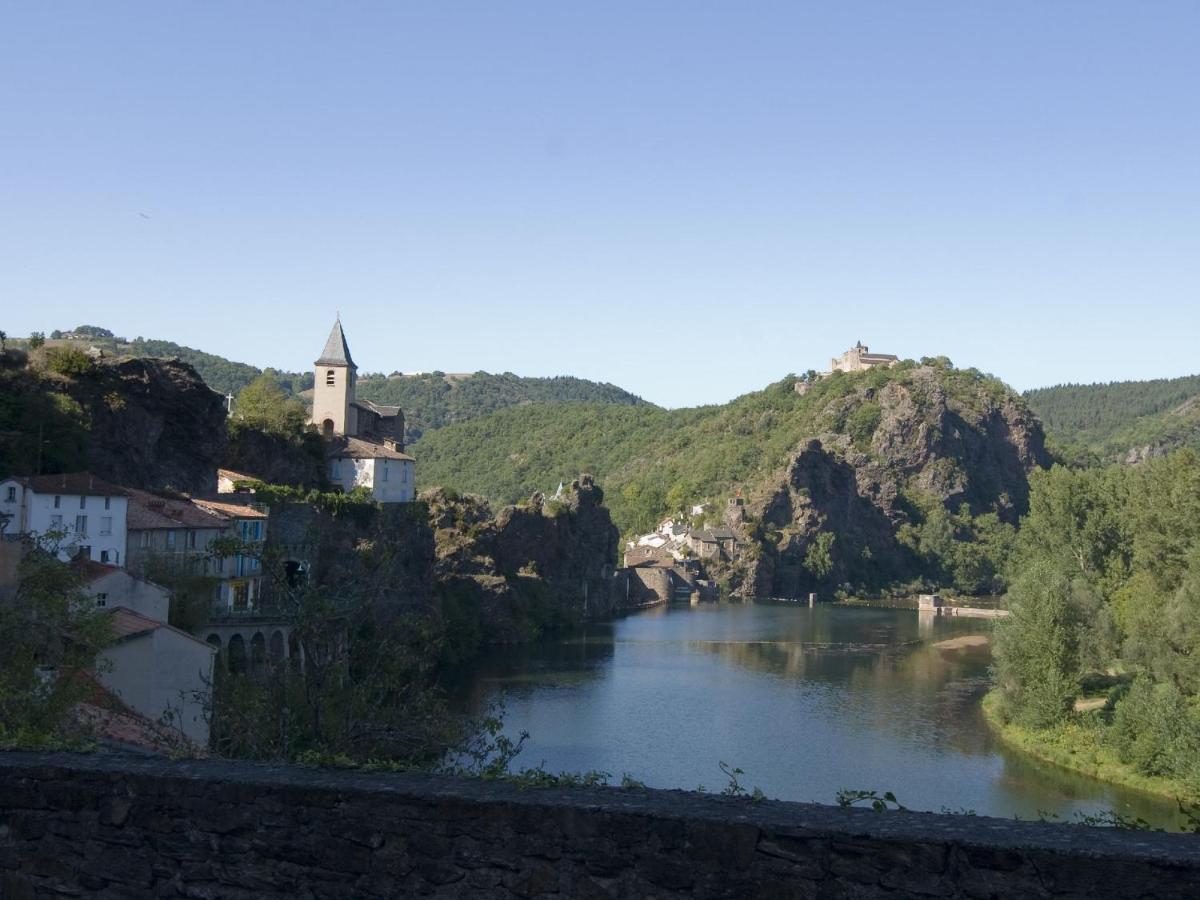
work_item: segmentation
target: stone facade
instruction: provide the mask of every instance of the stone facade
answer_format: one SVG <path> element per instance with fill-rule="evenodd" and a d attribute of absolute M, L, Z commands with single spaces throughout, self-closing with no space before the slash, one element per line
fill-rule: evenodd
<path fill-rule="evenodd" d="M 369 898 L 423 896 L 453 898 L 683 898 L 933 897 L 1014 898 L 1190 898 L 1200 895 L 1200 845 L 1193 836 L 1143 833 L 984 818 L 762 802 L 692 793 L 603 788 L 521 789 L 509 784 L 422 776 L 348 773 L 240 763 L 97 755 L 0 753 L 0 898 L 20 900 L 42 896 L 249 898 Z"/>
<path fill-rule="evenodd" d="M 842 355 L 831 360 L 831 372 L 841 371 L 846 372 L 857 372 L 881 366 L 889 367 L 898 363 L 898 356 L 889 354 L 871 354 L 868 347 L 859 342 Z"/>

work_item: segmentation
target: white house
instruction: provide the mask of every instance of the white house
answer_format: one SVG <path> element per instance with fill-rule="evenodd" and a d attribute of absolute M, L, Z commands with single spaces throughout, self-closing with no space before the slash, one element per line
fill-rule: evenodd
<path fill-rule="evenodd" d="M 415 460 L 404 452 L 404 416 L 399 407 L 382 406 L 356 397 L 357 367 L 353 362 L 339 318 L 335 323 L 322 353 L 316 362 L 312 414 L 311 419 L 326 440 L 329 480 L 347 492 L 359 486 L 368 488 L 376 502 L 408 502 L 415 499 Z"/>
<path fill-rule="evenodd" d="M 64 560 L 81 555 L 96 562 L 123 567 L 126 559 L 128 494 L 125 489 L 111 484 L 89 473 L 64 474 L 6 478 L 0 482 L 0 529 L 3 533 L 36 536 L 60 534 L 60 555 Z"/>
<path fill-rule="evenodd" d="M 85 585 L 85 591 L 93 598 L 97 608 L 108 610 L 123 607 L 152 620 L 165 623 L 169 619 L 170 593 L 166 588 L 133 575 L 124 569 L 89 561 L 80 566 Z"/>
<path fill-rule="evenodd" d="M 201 747 L 208 745 L 209 727 L 206 710 L 210 703 L 215 648 L 205 642 L 169 625 L 119 606 L 111 612 L 115 641 L 97 655 L 96 679 L 132 709 L 153 721 L 165 723 Z"/>

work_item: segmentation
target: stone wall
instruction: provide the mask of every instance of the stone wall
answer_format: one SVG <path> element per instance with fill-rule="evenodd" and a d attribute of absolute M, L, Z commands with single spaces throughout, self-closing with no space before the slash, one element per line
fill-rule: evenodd
<path fill-rule="evenodd" d="M 335 897 L 762 897 L 1200 897 L 1200 840 L 1192 836 L 1138 833 L 972 817 L 843 809 L 791 803 L 750 801 L 690 793 L 615 789 L 520 789 L 512 785 L 421 776 L 349 773 L 224 762 L 99 755 L 0 753 L 0 897 L 11 900 L 42 896 L 250 898 Z"/>

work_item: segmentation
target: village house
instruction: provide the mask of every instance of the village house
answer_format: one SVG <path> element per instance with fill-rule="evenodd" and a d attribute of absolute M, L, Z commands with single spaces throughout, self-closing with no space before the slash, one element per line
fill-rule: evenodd
<path fill-rule="evenodd" d="M 718 527 L 691 532 L 689 540 L 689 545 L 692 551 L 701 559 L 733 559 L 736 553 L 737 545 L 737 539 L 735 534 L 729 527 Z"/>
<path fill-rule="evenodd" d="M 312 415 L 311 419 L 326 440 L 326 455 L 329 465 L 328 476 L 333 483 L 348 492 L 358 487 L 367 487 L 377 502 L 408 502 L 415 499 L 415 459 L 404 452 L 404 415 L 398 407 L 384 406 L 356 398 L 357 367 L 354 363 L 339 319 L 335 323 L 322 353 L 316 362 Z"/>
<path fill-rule="evenodd" d="M 155 621 L 164 622 L 169 621 L 170 601 L 170 592 L 162 586 L 135 575 L 124 569 L 90 561 L 82 561 L 76 565 L 84 583 L 84 589 L 93 599 L 97 608 L 107 610 L 123 607 Z"/>
<path fill-rule="evenodd" d="M 89 472 L 7 478 L 0 482 L 0 527 L 6 535 L 57 536 L 59 556 L 64 560 L 77 557 L 117 566 L 124 565 L 126 559 L 128 494 L 125 489 L 106 482 Z"/>
<path fill-rule="evenodd" d="M 207 714 L 216 648 L 205 642 L 160 620 L 122 606 L 110 610 L 114 641 L 97 655 L 96 680 L 134 711 L 179 732 L 199 747 L 208 744 L 209 730 Z"/>

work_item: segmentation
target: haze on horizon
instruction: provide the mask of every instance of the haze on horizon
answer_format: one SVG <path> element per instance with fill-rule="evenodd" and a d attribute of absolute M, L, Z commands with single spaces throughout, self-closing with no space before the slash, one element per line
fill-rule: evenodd
<path fill-rule="evenodd" d="M 339 309 L 362 371 L 503 371 L 607 380 L 664 406 L 722 402 L 794 372 L 820 368 L 857 340 L 906 358 L 940 354 L 995 374 L 1017 387 L 1186 375 L 1200 369 L 1188 340 L 1200 332 L 1200 58 L 1194 52 L 1200 5 L 1173 1 L 1146 8 L 1109 2 L 751 4 L 577 6 L 546 2 L 361 4 L 3 4 L 0 21 L 0 326 L 13 336 L 95 323 L 123 335 L 166 339 L 256 365 L 306 371 Z"/>

